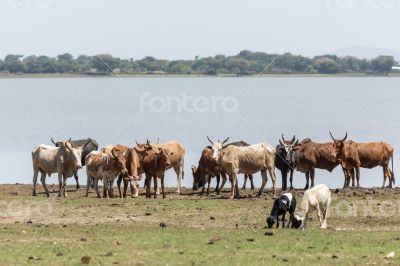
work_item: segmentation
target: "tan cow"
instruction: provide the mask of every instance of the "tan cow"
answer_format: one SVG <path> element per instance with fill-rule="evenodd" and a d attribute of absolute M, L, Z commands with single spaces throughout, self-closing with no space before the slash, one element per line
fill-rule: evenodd
<path fill-rule="evenodd" d="M 232 186 L 230 198 L 239 197 L 239 192 L 237 182 L 237 174 L 241 173 L 246 174 L 254 174 L 261 171 L 262 180 L 262 184 L 257 196 L 261 196 L 268 179 L 267 172 L 268 171 L 271 177 L 273 185 L 273 197 L 275 197 L 276 178 L 275 173 L 275 149 L 270 145 L 266 143 L 262 143 L 241 147 L 231 145 L 229 146 L 224 146 L 225 142 L 227 142 L 229 138 L 222 142 L 218 141 L 214 142 L 207 137 L 212 144 L 213 155 L 212 158 L 219 163 L 232 180 Z"/>
<path fill-rule="evenodd" d="M 170 165 L 165 169 L 167 170 L 173 168 L 177 176 L 177 188 L 176 193 L 180 194 L 182 184 L 182 180 L 184 177 L 184 162 L 185 150 L 184 146 L 180 143 L 176 141 L 170 141 L 166 143 L 160 144 L 152 144 L 147 140 L 147 144 L 140 144 L 136 142 L 137 146 L 134 148 L 137 152 L 142 154 L 144 151 L 152 149 L 158 154 L 161 151 L 157 148 L 165 149 L 170 152 L 169 159 Z"/>
<path fill-rule="evenodd" d="M 36 186 L 38 173 L 41 172 L 41 181 L 47 196 L 50 196 L 45 181 L 46 175 L 51 176 L 52 173 L 58 173 L 59 185 L 58 197 L 63 190 L 63 195 L 67 197 L 66 188 L 67 178 L 73 176 L 77 170 L 82 168 L 81 159 L 82 150 L 87 144 L 74 149 L 71 144 L 67 141 L 60 147 L 56 147 L 45 145 L 41 145 L 33 149 L 32 154 L 32 159 L 34 172 L 33 179 L 33 196 L 36 196 Z"/>

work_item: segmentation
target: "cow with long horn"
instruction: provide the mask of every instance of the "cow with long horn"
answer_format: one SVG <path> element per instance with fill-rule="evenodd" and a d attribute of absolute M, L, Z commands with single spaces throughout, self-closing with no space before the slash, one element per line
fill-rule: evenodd
<path fill-rule="evenodd" d="M 360 178 L 360 167 L 370 169 L 379 166 L 383 167 L 383 182 L 382 187 L 385 187 L 387 179 L 389 179 L 389 187 L 391 188 L 395 182 L 395 178 L 393 170 L 393 149 L 390 144 L 383 142 L 376 142 L 358 143 L 351 140 L 347 141 L 347 131 L 344 139 L 335 139 L 330 131 L 329 132 L 333 141 L 333 147 L 332 156 L 340 160 L 343 167 L 346 171 L 348 171 L 352 178 L 354 187 L 354 173 L 353 169 L 355 168 L 357 182 L 357 186 L 360 186 L 359 180 Z M 349 186 L 350 180 L 348 177 L 346 180 L 345 186 Z M 392 169 L 389 168 L 390 159 L 392 162 Z"/>
<path fill-rule="evenodd" d="M 281 171 L 282 181 L 282 191 L 287 190 L 287 176 L 290 171 L 290 189 L 293 189 L 293 173 L 295 168 L 296 160 L 296 156 L 295 152 L 298 148 L 298 142 L 294 134 L 292 140 L 286 140 L 282 133 L 282 139 L 283 140 L 279 139 L 279 145 L 276 146 L 275 167 Z"/>
<path fill-rule="evenodd" d="M 261 196 L 268 179 L 267 172 L 268 171 L 271 177 L 273 184 L 273 195 L 275 198 L 275 185 L 276 181 L 275 172 L 275 150 L 269 144 L 263 143 L 241 147 L 230 145 L 229 146 L 225 145 L 229 138 L 228 138 L 222 142 L 218 141 L 214 142 L 208 137 L 207 138 L 212 144 L 213 153 L 212 158 L 219 163 L 224 170 L 232 179 L 232 186 L 230 198 L 239 197 L 239 193 L 237 181 L 237 177 L 238 173 L 251 174 L 261 171 L 262 181 L 262 185 L 257 195 L 257 196 Z"/>

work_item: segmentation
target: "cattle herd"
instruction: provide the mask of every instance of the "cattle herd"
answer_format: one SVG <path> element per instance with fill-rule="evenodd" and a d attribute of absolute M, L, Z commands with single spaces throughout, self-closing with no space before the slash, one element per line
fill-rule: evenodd
<path fill-rule="evenodd" d="M 257 195 L 261 195 L 270 176 L 272 183 L 272 196 L 276 199 L 267 223 L 270 228 L 275 223 L 279 226 L 278 216 L 282 216 L 283 227 L 306 227 L 307 216 L 311 209 L 317 210 L 321 228 L 326 228 L 326 219 L 330 201 L 330 192 L 328 187 L 324 185 L 314 186 L 315 168 L 331 171 L 340 164 L 344 174 L 344 187 L 356 184 L 360 187 L 360 167 L 371 168 L 379 166 L 383 168 L 383 188 L 388 180 L 390 189 L 395 182 L 393 170 L 393 148 L 385 142 L 376 142 L 360 143 L 347 139 L 347 132 L 343 139 L 335 139 L 330 131 L 331 142 L 317 143 L 308 138 L 299 141 L 294 135 L 292 139 L 285 139 L 283 135 L 275 149 L 267 143 L 249 144 L 244 141 L 228 143 L 229 137 L 223 141 L 214 141 L 207 136 L 210 145 L 203 149 L 197 166 L 192 165 L 193 191 L 201 188 L 204 194 L 206 187 L 209 195 L 211 179 L 216 177 L 217 183 L 215 190 L 217 194 L 221 192 L 228 178 L 231 183 L 230 198 L 239 198 L 240 194 L 237 179 L 237 174 L 245 174 L 245 179 L 242 189 L 245 189 L 247 180 L 251 181 L 251 188 L 254 189 L 253 174 L 261 172 L 262 183 Z M 41 173 L 41 180 L 45 193 L 50 196 L 46 185 L 46 177 L 54 173 L 58 173 L 59 187 L 57 196 L 66 195 L 66 182 L 68 177 L 75 177 L 77 191 L 79 187 L 77 171 L 86 165 L 87 181 L 85 196 L 89 196 L 89 190 L 94 188 L 97 197 L 101 197 L 98 187 L 98 181 L 103 181 L 103 197 L 113 197 L 113 183 L 116 178 L 120 197 L 126 197 L 128 186 L 130 186 L 131 197 L 139 197 L 139 183 L 144 173 L 145 179 L 146 198 L 151 198 L 151 182 L 154 187 L 154 199 L 159 194 L 158 179 L 160 179 L 162 195 L 165 199 L 164 175 L 166 170 L 173 168 L 177 177 L 177 194 L 181 192 L 182 180 L 184 176 L 184 167 L 185 147 L 175 140 L 163 144 L 155 143 L 138 143 L 133 147 L 121 145 L 106 145 L 98 152 L 98 142 L 90 138 L 81 140 L 55 141 L 51 139 L 53 145 L 41 144 L 32 150 L 33 174 L 33 195 L 36 196 L 36 185 L 39 172 Z M 289 191 L 276 198 L 276 180 L 275 168 L 280 169 L 282 180 L 282 192 L 288 189 L 287 179 L 289 174 L 290 189 L 293 189 L 293 170 L 305 173 L 306 182 L 304 195 L 300 206 L 300 210 L 295 216 L 296 200 Z M 285 226 L 285 215 L 288 211 L 290 215 L 289 222 Z M 124 186 L 122 193 L 121 188 L 122 181 Z M 389 168 L 390 159 L 392 169 Z"/>

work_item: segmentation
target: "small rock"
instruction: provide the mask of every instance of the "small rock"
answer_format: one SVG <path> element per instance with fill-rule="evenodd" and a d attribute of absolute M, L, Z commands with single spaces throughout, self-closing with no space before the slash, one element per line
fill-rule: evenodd
<path fill-rule="evenodd" d="M 268 236 L 272 236 L 275 234 L 271 231 L 267 231 L 263 234 L 265 235 Z"/>
<path fill-rule="evenodd" d="M 234 225 L 237 227 L 239 227 L 239 224 Z"/>
<path fill-rule="evenodd" d="M 21 232 L 24 234 L 26 234 L 26 231 L 24 230 Z"/>
<path fill-rule="evenodd" d="M 82 258 L 81 256 L 81 262 L 84 264 L 89 264 L 89 262 L 91 258 L 92 257 L 87 256 L 83 256 Z"/>
<path fill-rule="evenodd" d="M 254 238 L 249 238 L 245 240 L 249 241 L 247 242 L 254 242 Z"/>
<path fill-rule="evenodd" d="M 65 224 L 63 224 L 62 227 L 66 228 L 68 226 Z"/>
<path fill-rule="evenodd" d="M 121 242 L 117 241 L 114 243 L 117 245 L 121 245 Z"/>
<path fill-rule="evenodd" d="M 211 216 L 210 215 L 210 220 L 215 220 L 215 217 Z"/>
<path fill-rule="evenodd" d="M 113 254 L 111 251 L 105 254 L 106 257 L 110 257 L 114 255 Z"/>
<path fill-rule="evenodd" d="M 151 216 L 152 214 L 148 212 L 146 212 L 145 215 L 147 216 Z"/>
<path fill-rule="evenodd" d="M 33 221 L 29 220 L 25 223 L 30 224 L 32 224 L 32 222 Z"/>
<path fill-rule="evenodd" d="M 281 260 L 284 262 L 288 262 L 289 261 L 287 257 L 285 257 Z"/>
<path fill-rule="evenodd" d="M 59 252 L 55 255 L 58 256 L 63 256 L 63 253 L 61 252 Z"/>
<path fill-rule="evenodd" d="M 180 251 L 177 253 L 181 254 L 184 254 L 184 251 Z"/>
<path fill-rule="evenodd" d="M 271 256 L 274 258 L 277 256 L 274 254 Z"/>
<path fill-rule="evenodd" d="M 161 222 L 160 224 L 160 228 L 161 227 L 163 228 L 167 226 L 165 222 Z"/>
<path fill-rule="evenodd" d="M 81 237 L 80 241 L 87 241 L 87 239 L 83 237 Z"/>
<path fill-rule="evenodd" d="M 338 256 L 336 255 L 332 255 L 332 259 L 338 259 Z"/>
<path fill-rule="evenodd" d="M 391 259 L 395 257 L 395 252 L 393 251 L 385 255 L 386 260 L 387 259 Z"/>

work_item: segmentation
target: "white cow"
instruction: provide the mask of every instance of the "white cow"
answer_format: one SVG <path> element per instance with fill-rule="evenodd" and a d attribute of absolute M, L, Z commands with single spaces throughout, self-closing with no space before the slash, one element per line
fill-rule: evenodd
<path fill-rule="evenodd" d="M 66 181 L 68 177 L 74 176 L 77 170 L 82 168 L 81 159 L 82 150 L 87 144 L 77 148 L 73 148 L 69 142 L 64 142 L 63 147 L 57 147 L 46 145 L 40 145 L 32 150 L 32 158 L 34 174 L 33 177 L 33 195 L 36 196 L 36 184 L 39 171 L 41 174 L 41 181 L 47 196 L 50 196 L 45 182 L 46 174 L 50 177 L 52 173 L 58 173 L 59 187 L 59 196 L 62 190 L 64 196 L 67 196 L 66 189 Z"/>
<path fill-rule="evenodd" d="M 270 145 L 266 143 L 262 143 L 241 147 L 230 145 L 225 147 L 224 145 L 228 140 L 229 138 L 222 142 L 218 141 L 214 142 L 207 137 L 212 144 L 213 153 L 212 158 L 219 163 L 224 170 L 232 179 L 232 186 L 230 198 L 239 197 L 239 192 L 237 182 L 237 176 L 239 173 L 251 175 L 261 171 L 262 180 L 262 184 L 257 196 L 261 196 L 264 188 L 268 180 L 267 171 L 268 171 L 271 177 L 273 185 L 273 197 L 275 197 L 276 176 L 275 175 L 275 149 Z"/>

